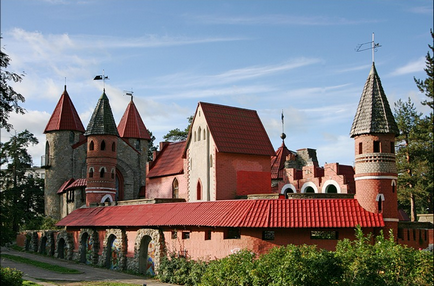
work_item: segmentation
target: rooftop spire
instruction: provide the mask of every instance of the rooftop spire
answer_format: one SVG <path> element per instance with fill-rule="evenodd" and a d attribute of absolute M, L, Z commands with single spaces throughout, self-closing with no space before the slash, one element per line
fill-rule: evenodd
<path fill-rule="evenodd" d="M 122 117 L 117 129 L 119 133 L 121 138 L 133 138 L 149 140 L 151 139 L 149 134 L 146 128 L 136 107 L 131 96 L 131 100 L 127 107 L 126 111 Z"/>
<path fill-rule="evenodd" d="M 363 134 L 386 133 L 391 133 L 398 134 L 399 130 L 395 121 L 385 93 L 382 87 L 381 82 L 376 70 L 374 62 L 364 87 L 354 119 L 350 133 L 351 137 Z"/>
<path fill-rule="evenodd" d="M 110 105 L 107 95 L 106 95 L 104 91 L 98 102 L 90 120 L 85 133 L 86 136 L 91 135 L 112 135 L 119 136 L 116 126 L 112 111 Z"/>
<path fill-rule="evenodd" d="M 79 116 L 70 98 L 65 85 L 64 90 L 51 116 L 49 121 L 46 126 L 44 133 L 52 131 L 66 130 L 84 132 L 84 128 Z"/>

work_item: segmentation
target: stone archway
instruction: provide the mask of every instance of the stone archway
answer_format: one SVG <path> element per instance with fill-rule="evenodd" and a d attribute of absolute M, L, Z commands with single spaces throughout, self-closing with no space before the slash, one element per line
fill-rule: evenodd
<path fill-rule="evenodd" d="M 43 231 L 41 234 L 41 236 L 39 248 L 39 253 L 46 255 L 53 256 L 55 251 L 54 235 L 53 231 Z"/>
<path fill-rule="evenodd" d="M 126 263 L 126 236 L 124 231 L 120 229 L 107 229 L 103 244 L 103 252 L 101 262 L 101 266 L 111 269 L 116 270 L 124 270 Z"/>
<path fill-rule="evenodd" d="M 56 245 L 55 254 L 54 252 L 55 257 L 64 259 L 68 260 L 72 260 L 73 254 L 73 247 L 74 249 L 73 243 L 73 239 L 72 234 L 65 231 L 61 231 L 57 236 L 56 241 Z"/>
<path fill-rule="evenodd" d="M 80 244 L 79 247 L 79 262 L 87 264 L 92 264 L 96 265 L 98 262 L 98 253 L 99 245 L 98 234 L 96 230 L 90 229 L 81 229 L 78 240 Z"/>
<path fill-rule="evenodd" d="M 134 256 L 133 269 L 139 273 L 146 275 L 155 275 L 159 265 L 161 256 L 163 252 L 164 246 L 162 235 L 159 230 L 155 229 L 139 229 L 137 232 L 137 236 L 135 241 L 134 252 Z"/>

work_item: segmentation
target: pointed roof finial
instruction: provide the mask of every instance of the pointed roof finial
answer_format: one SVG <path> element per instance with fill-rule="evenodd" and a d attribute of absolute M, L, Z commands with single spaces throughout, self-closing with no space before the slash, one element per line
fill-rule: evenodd
<path fill-rule="evenodd" d="M 284 117 L 283 108 L 282 110 L 281 117 L 282 131 L 281 136 L 280 136 L 282 140 L 283 143 L 285 138 L 286 138 L 286 134 L 284 132 Z"/>
<path fill-rule="evenodd" d="M 367 50 L 371 50 L 372 54 L 372 61 L 374 64 L 375 60 L 374 53 L 378 50 L 376 49 L 382 46 L 378 43 L 375 43 L 375 35 L 376 34 L 372 33 L 372 41 L 360 44 L 357 45 L 355 50 L 357 51 L 355 52 L 359 52 Z M 369 44 L 370 44 L 370 48 L 365 46 Z"/>
<path fill-rule="evenodd" d="M 102 75 L 96 75 L 94 78 L 94 80 L 102 80 L 103 82 L 103 93 L 105 93 L 105 81 L 110 79 L 107 77 L 109 76 L 105 76 L 105 72 L 103 68 L 103 72 Z"/>

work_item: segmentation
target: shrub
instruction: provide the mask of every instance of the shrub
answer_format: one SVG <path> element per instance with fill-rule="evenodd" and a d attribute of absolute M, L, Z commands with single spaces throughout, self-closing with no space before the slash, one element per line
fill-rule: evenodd
<path fill-rule="evenodd" d="M 248 250 L 242 250 L 219 260 L 214 260 L 210 262 L 201 280 L 202 285 L 218 286 L 223 285 L 253 285 L 253 273 L 255 269 L 255 261 L 256 255 Z"/>
<path fill-rule="evenodd" d="M 0 272 L 0 284 L 2 285 L 15 286 L 21 286 L 23 282 L 22 276 L 23 274 L 22 272 L 16 269 L 12 268 L 5 268 L 1 267 Z"/>
<path fill-rule="evenodd" d="M 327 285 L 336 284 L 341 278 L 343 271 L 340 260 L 333 255 L 335 253 L 320 249 L 313 245 L 301 245 L 303 246 L 288 245 L 274 248 L 268 253 L 261 256 L 257 263 L 254 280 L 254 285 Z"/>
<path fill-rule="evenodd" d="M 158 278 L 163 282 L 179 284 L 186 285 L 199 285 L 202 276 L 205 271 L 207 264 L 201 261 L 194 261 L 187 257 L 182 256 L 178 256 L 174 253 L 170 253 L 169 257 L 164 257 L 160 260 L 160 264 L 158 272 Z"/>

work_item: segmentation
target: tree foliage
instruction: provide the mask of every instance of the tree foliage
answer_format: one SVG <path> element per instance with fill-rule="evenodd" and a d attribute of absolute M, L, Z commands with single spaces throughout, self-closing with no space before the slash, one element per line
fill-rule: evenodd
<path fill-rule="evenodd" d="M 429 98 L 423 101 L 422 100 L 422 104 L 427 105 L 432 108 L 434 108 L 433 99 L 434 101 L 434 46 L 432 45 L 428 45 L 430 50 L 433 55 L 431 55 L 429 51 L 427 52 L 426 59 L 426 68 L 424 69 L 427 75 L 427 78 L 423 80 L 414 78 L 414 82 L 415 81 L 417 86 L 421 93 L 423 93 Z M 433 40 L 434 42 L 434 34 L 432 29 L 430 33 Z"/>
<path fill-rule="evenodd" d="M 401 208 L 408 211 L 411 215 L 412 221 L 416 220 L 417 213 L 424 213 L 432 211 L 432 171 L 431 167 L 434 154 L 432 148 L 432 130 L 430 126 L 430 121 L 428 117 L 422 117 L 422 113 L 418 113 L 410 98 L 405 102 L 399 100 L 395 104 L 395 117 L 400 133 L 396 139 L 396 158 L 398 174 L 398 197 Z"/>
<path fill-rule="evenodd" d="M 36 221 L 42 221 L 42 216 L 44 212 L 44 203 L 43 180 L 36 175 L 29 172 L 32 161 L 31 155 L 27 152 L 27 148 L 38 143 L 37 138 L 27 130 L 26 130 L 14 136 L 7 142 L 1 144 L 1 165 L 7 167 L 1 170 L 0 183 L 1 189 L 0 193 L 1 219 L 1 244 L 7 243 L 25 224 L 37 227 Z"/>
<path fill-rule="evenodd" d="M 0 128 L 5 128 L 8 132 L 14 127 L 9 122 L 9 113 L 14 112 L 24 114 L 24 108 L 20 106 L 20 102 L 24 102 L 25 100 L 24 96 L 13 89 L 9 84 L 10 81 L 15 82 L 20 82 L 25 74 L 19 74 L 5 70 L 10 64 L 11 59 L 7 54 L 0 50 L 0 90 L 1 94 L 0 99 Z"/>
<path fill-rule="evenodd" d="M 149 163 L 150 162 L 153 161 L 153 152 L 157 150 L 157 148 L 158 147 L 154 146 L 154 142 L 156 138 L 148 128 L 147 130 L 149 134 L 151 139 L 149 140 L 148 145 L 148 155 L 147 159 Z"/>
<path fill-rule="evenodd" d="M 193 120 L 193 116 L 190 116 L 186 119 L 188 119 L 188 126 L 183 130 L 179 130 L 181 129 L 177 128 L 170 130 L 167 134 L 163 136 L 163 139 L 167 142 L 178 142 L 186 140 L 188 135 L 191 124 Z"/>

